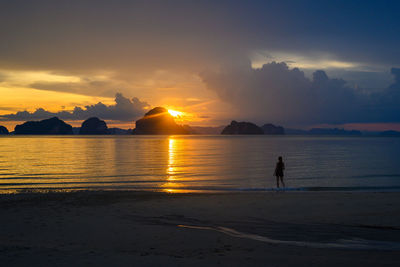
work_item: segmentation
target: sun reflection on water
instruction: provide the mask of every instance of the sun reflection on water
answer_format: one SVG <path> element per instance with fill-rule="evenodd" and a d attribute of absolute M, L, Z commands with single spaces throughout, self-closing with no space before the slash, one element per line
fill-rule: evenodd
<path fill-rule="evenodd" d="M 176 172 L 175 170 L 176 144 L 176 140 L 174 140 L 171 136 L 168 141 L 169 141 L 168 152 L 168 160 L 167 175 L 167 179 L 168 181 L 172 181 L 176 179 L 175 178 L 174 176 Z"/>
<path fill-rule="evenodd" d="M 171 193 L 181 193 L 186 191 L 187 190 L 177 189 L 183 185 L 177 181 L 177 175 L 178 169 L 177 171 L 178 157 L 177 159 L 178 153 L 177 155 L 178 144 L 177 140 L 172 136 L 170 136 L 168 140 L 168 163 L 166 171 L 167 177 L 167 182 L 162 185 L 163 189 L 164 192 Z"/>

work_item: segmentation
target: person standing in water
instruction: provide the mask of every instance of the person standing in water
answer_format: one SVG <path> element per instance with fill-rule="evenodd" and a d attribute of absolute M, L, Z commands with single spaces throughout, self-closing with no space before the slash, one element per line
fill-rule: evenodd
<path fill-rule="evenodd" d="M 285 184 L 283 180 L 284 174 L 284 172 L 285 166 L 281 156 L 279 156 L 278 161 L 276 164 L 276 166 L 274 174 L 276 177 L 277 184 L 277 188 L 279 188 L 279 180 L 280 180 L 284 188 L 285 186 Z"/>

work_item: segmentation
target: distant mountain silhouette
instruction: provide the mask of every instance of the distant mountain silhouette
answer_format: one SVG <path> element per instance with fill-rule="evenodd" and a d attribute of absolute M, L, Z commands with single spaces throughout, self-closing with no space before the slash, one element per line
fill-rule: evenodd
<path fill-rule="evenodd" d="M 131 135 L 133 130 L 131 129 L 125 129 L 114 127 L 112 128 L 108 128 L 108 134 L 111 135 Z M 73 127 L 73 134 L 75 135 L 79 135 L 80 129 L 80 127 Z"/>
<path fill-rule="evenodd" d="M 380 136 L 391 137 L 400 137 L 400 133 L 399 131 L 389 130 L 388 131 L 384 131 L 379 133 Z"/>
<path fill-rule="evenodd" d="M 167 135 L 172 134 L 189 134 L 190 132 L 182 126 L 177 124 L 174 120 L 173 116 L 168 112 L 168 110 L 162 107 L 156 107 L 146 113 L 144 117 L 136 121 L 136 127 L 133 131 L 133 134 L 137 134 L 152 135 L 163 134 Z"/>
<path fill-rule="evenodd" d="M 63 121 L 56 117 L 39 121 L 27 121 L 21 125 L 17 125 L 15 128 L 14 134 L 41 135 L 64 135 L 73 134 L 71 125 L 67 124 Z"/>
<path fill-rule="evenodd" d="M 355 130 L 349 130 L 334 128 L 312 128 L 311 130 L 291 129 L 286 129 L 286 133 L 290 135 L 331 135 L 350 136 L 358 136 L 362 135 L 361 131 Z"/>
<path fill-rule="evenodd" d="M 96 117 L 91 117 L 83 122 L 80 129 L 79 134 L 82 135 L 102 135 L 109 134 L 108 128 L 106 122 Z"/>
<path fill-rule="evenodd" d="M 347 130 L 335 128 L 313 128 L 308 132 L 312 135 L 362 135 L 362 133 L 360 131 L 356 130 Z"/>
<path fill-rule="evenodd" d="M 225 126 L 210 127 L 196 126 L 189 126 L 191 129 L 191 134 L 198 134 L 211 135 L 220 134 L 225 127 Z"/>
<path fill-rule="evenodd" d="M 242 134 L 255 135 L 260 135 L 264 134 L 263 130 L 258 126 L 252 123 L 248 122 L 242 122 L 232 121 L 230 125 L 226 126 L 222 131 L 221 134 L 230 135 Z"/>
<path fill-rule="evenodd" d="M 0 125 L 0 135 L 5 135 L 9 134 L 9 132 L 7 128 L 3 126 Z"/>
<path fill-rule="evenodd" d="M 289 128 L 285 128 L 285 133 L 288 135 L 308 135 L 309 133 L 309 131 L 308 130 L 298 129 Z"/>
<path fill-rule="evenodd" d="M 72 130 L 74 135 L 79 135 L 80 127 L 73 127 Z"/>
<path fill-rule="evenodd" d="M 113 127 L 115 128 L 108 128 L 109 134 L 114 135 L 131 135 L 133 130 L 131 129 L 125 129 L 117 128 Z"/>
<path fill-rule="evenodd" d="M 272 124 L 268 123 L 270 124 L 265 124 L 261 127 L 264 133 L 264 134 L 269 135 L 284 135 L 285 133 L 285 131 L 283 127 L 281 126 L 276 126 Z"/>

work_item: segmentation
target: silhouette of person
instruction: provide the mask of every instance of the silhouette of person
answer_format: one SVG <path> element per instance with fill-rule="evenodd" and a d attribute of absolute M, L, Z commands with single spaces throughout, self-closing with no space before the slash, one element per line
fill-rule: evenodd
<path fill-rule="evenodd" d="M 285 184 L 283 180 L 284 174 L 284 172 L 285 166 L 281 156 L 279 156 L 278 161 L 276 164 L 274 175 L 276 176 L 277 186 L 278 189 L 279 187 L 279 180 L 280 180 L 284 188 L 285 186 Z"/>

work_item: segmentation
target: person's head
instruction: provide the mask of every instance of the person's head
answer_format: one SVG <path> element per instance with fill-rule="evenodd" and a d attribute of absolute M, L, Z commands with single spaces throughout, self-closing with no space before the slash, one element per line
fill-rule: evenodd
<path fill-rule="evenodd" d="M 278 159 L 281 163 L 282 161 L 282 156 L 279 156 Z"/>

